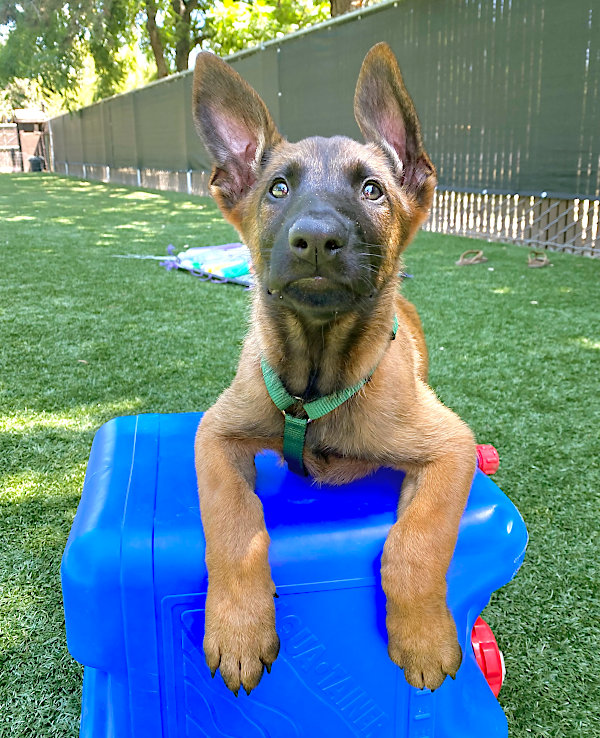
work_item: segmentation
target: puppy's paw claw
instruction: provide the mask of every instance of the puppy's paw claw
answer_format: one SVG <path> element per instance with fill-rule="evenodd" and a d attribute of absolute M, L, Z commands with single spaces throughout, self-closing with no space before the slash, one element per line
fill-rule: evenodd
<path fill-rule="evenodd" d="M 237 696 L 242 686 L 248 695 L 259 683 L 266 667 L 268 673 L 279 652 L 279 639 L 275 630 L 275 614 L 273 600 L 269 593 L 268 597 L 248 597 L 244 604 L 227 602 L 226 598 L 222 597 L 207 598 L 204 647 L 207 664 L 213 676 L 218 668 L 227 687 Z"/>
<path fill-rule="evenodd" d="M 388 651 L 391 659 L 404 670 L 404 674 L 408 683 L 419 689 L 427 688 L 433 691 L 441 686 L 447 675 L 455 678 L 462 661 L 462 651 L 457 639 L 455 624 L 449 612 L 444 607 L 444 614 L 425 623 L 420 619 L 413 623 L 410 617 L 396 617 L 388 611 L 388 630 L 389 638 Z"/>

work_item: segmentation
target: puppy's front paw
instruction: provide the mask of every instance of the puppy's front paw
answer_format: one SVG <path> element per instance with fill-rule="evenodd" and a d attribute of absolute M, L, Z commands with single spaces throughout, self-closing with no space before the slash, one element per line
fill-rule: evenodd
<path fill-rule="evenodd" d="M 219 669 L 226 686 L 237 696 L 241 685 L 248 694 L 259 684 L 265 666 L 268 673 L 279 652 L 279 640 L 275 628 L 275 611 L 272 591 L 266 590 L 257 591 L 247 590 L 234 596 L 209 586 L 206 604 L 206 612 L 204 648 L 207 663 L 213 675 Z"/>
<path fill-rule="evenodd" d="M 462 652 L 457 639 L 456 625 L 444 602 L 433 608 L 419 608 L 417 613 L 409 613 L 401 610 L 388 600 L 387 625 L 389 642 L 388 647 L 390 658 L 403 669 L 406 680 L 414 687 L 434 690 L 442 684 L 448 674 L 454 679 L 462 660 Z"/>

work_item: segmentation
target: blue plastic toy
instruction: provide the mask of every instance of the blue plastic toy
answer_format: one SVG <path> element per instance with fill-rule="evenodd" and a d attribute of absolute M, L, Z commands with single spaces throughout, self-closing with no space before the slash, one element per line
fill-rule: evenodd
<path fill-rule="evenodd" d="M 193 458 L 193 438 L 201 414 L 120 417 L 100 428 L 93 443 L 82 498 L 63 557 L 62 576 L 68 644 L 72 655 L 85 666 L 81 731 L 82 738 L 494 738 L 507 736 L 507 720 L 475 660 L 470 640 L 473 624 L 493 592 L 511 579 L 523 560 L 527 539 L 526 528 L 516 508 L 484 473 L 476 472 L 448 577 L 449 601 L 465 657 L 455 681 L 448 678 L 435 693 L 410 687 L 387 653 L 384 598 L 379 581 L 380 556 L 387 531 L 394 521 L 402 474 L 384 469 L 371 477 L 343 487 L 318 488 L 280 465 L 272 454 L 257 456 L 257 487 L 271 539 L 270 560 L 279 598 L 276 603 L 281 652 L 271 671 L 249 697 L 242 692 L 237 700 L 218 677 L 212 680 L 202 652 L 204 595 L 207 581 Z"/>

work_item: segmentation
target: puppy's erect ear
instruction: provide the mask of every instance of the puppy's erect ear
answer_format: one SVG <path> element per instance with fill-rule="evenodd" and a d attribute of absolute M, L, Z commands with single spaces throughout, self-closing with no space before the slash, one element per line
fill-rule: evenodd
<path fill-rule="evenodd" d="M 391 153 L 403 187 L 415 196 L 420 206 L 426 209 L 430 207 L 436 180 L 435 169 L 423 147 L 420 126 L 414 105 L 406 89 L 395 57 L 389 46 L 383 42 L 374 46 L 365 57 L 358 79 L 354 101 L 355 118 L 366 140 L 379 143 Z"/>
<path fill-rule="evenodd" d="M 264 103 L 255 91 L 226 63 L 213 54 L 203 51 L 196 59 L 193 88 L 193 116 L 198 133 L 213 161 L 213 169 L 210 183 L 212 192 L 225 214 L 229 214 L 254 184 L 256 180 L 256 170 L 265 152 L 282 139 Z"/>

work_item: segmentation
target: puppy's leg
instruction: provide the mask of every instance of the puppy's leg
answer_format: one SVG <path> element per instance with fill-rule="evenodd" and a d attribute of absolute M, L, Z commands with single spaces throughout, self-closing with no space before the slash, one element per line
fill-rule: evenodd
<path fill-rule="evenodd" d="M 254 456 L 258 449 L 256 442 L 222 437 L 217 433 L 212 411 L 208 411 L 201 422 L 196 439 L 196 461 L 201 512 L 206 541 L 206 560 L 209 581 L 207 597 L 204 647 L 207 663 L 213 674 L 218 667 L 226 684 L 236 695 L 241 685 L 249 693 L 260 681 L 265 666 L 269 670 L 278 653 L 279 642 L 275 629 L 274 588 L 268 560 L 269 537 L 265 527 L 262 504 L 254 492 L 255 475 Z"/>
<path fill-rule="evenodd" d="M 431 461 L 421 464 L 409 464 L 402 492 L 397 523 L 392 526 L 385 544 L 382 559 L 382 582 L 387 598 L 387 623 L 390 658 L 403 668 L 407 681 L 415 687 L 435 689 L 441 685 L 446 675 L 455 676 L 462 658 L 455 625 L 446 603 L 446 574 L 455 546 L 460 519 L 465 506 L 475 466 L 475 446 L 471 431 L 455 416 L 444 408 L 443 434 L 423 434 L 432 445 Z"/>

